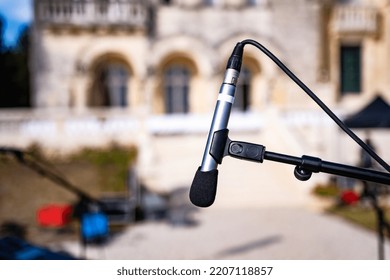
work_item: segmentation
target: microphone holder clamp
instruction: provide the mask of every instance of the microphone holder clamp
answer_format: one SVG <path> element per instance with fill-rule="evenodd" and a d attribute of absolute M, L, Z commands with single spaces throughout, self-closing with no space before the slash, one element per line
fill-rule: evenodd
<path fill-rule="evenodd" d="M 214 133 L 210 149 L 210 154 L 218 164 L 221 164 L 224 156 L 229 156 L 243 160 L 246 160 L 261 163 L 265 160 L 268 160 L 293 165 L 295 165 L 294 174 L 297 179 L 301 181 L 306 181 L 310 179 L 313 173 L 317 173 L 321 172 L 325 173 L 368 181 L 383 184 L 390 185 L 390 174 L 374 170 L 362 168 L 336 163 L 325 161 L 319 158 L 306 155 L 301 157 L 297 157 L 266 151 L 265 146 L 246 142 L 230 140 L 228 136 L 229 130 L 227 129 L 222 129 Z"/>
<path fill-rule="evenodd" d="M 233 141 L 228 137 L 229 129 L 223 129 L 218 131 L 214 132 L 210 150 L 210 154 L 218 164 L 221 164 L 223 157 L 227 156 L 231 156 L 235 158 L 262 163 L 264 159 L 265 147 L 261 145 L 246 142 L 238 141 Z"/>

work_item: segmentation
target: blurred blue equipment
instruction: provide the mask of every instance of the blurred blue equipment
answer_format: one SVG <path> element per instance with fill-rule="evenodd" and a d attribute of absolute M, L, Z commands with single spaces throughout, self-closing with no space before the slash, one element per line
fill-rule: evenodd
<path fill-rule="evenodd" d="M 109 233 L 109 225 L 107 216 L 101 213 L 97 212 L 98 213 L 86 213 L 82 215 L 81 222 L 81 232 L 83 240 L 87 242 L 101 241 L 107 238 Z"/>

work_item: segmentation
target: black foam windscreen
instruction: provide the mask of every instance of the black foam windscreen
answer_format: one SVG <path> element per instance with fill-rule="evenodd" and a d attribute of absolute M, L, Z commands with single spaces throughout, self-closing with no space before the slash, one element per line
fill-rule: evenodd
<path fill-rule="evenodd" d="M 195 205 L 199 207 L 208 207 L 213 204 L 216 195 L 218 175 L 218 171 L 217 169 L 205 172 L 201 171 L 199 167 L 196 173 L 190 189 L 190 194 L 189 194 L 191 202 Z"/>

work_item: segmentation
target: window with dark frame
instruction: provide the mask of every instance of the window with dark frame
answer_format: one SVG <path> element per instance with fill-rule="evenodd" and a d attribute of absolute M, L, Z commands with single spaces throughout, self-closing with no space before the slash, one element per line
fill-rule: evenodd
<path fill-rule="evenodd" d="M 94 75 L 94 80 L 91 93 L 89 96 L 88 105 L 94 107 L 128 107 L 128 86 L 130 75 L 127 67 L 122 62 L 112 61 L 108 61 L 102 63 L 96 67 Z"/>
<path fill-rule="evenodd" d="M 127 107 L 127 97 L 128 85 L 127 87 L 129 77 L 128 72 L 124 65 L 117 63 L 112 63 L 107 66 L 106 71 L 106 86 L 108 93 L 109 102 L 110 106 L 117 107 Z"/>
<path fill-rule="evenodd" d="M 350 93 L 357 94 L 361 92 L 361 74 L 362 70 L 361 59 L 361 48 L 360 44 L 355 46 L 341 46 L 340 51 L 340 90 L 342 95 Z"/>
<path fill-rule="evenodd" d="M 246 2 L 248 6 L 256 6 L 258 4 L 258 0 L 247 0 Z"/>
<path fill-rule="evenodd" d="M 188 113 L 189 108 L 188 101 L 189 88 L 190 76 L 190 72 L 186 66 L 180 65 L 172 65 L 165 71 L 164 76 L 164 91 L 165 113 L 169 114 L 182 113 Z"/>
<path fill-rule="evenodd" d="M 204 5 L 209 6 L 213 6 L 215 4 L 215 0 L 204 0 Z"/>

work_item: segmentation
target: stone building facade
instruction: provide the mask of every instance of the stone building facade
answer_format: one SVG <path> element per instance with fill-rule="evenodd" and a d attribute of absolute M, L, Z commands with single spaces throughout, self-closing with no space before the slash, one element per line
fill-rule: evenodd
<path fill-rule="evenodd" d="M 255 39 L 270 49 L 304 81 L 332 106 L 350 107 L 351 102 L 362 103 L 377 92 L 389 96 L 389 68 L 388 1 L 381 0 L 371 1 L 270 0 L 208 1 L 201 0 L 141 1 L 132 0 L 60 1 L 36 0 L 35 4 L 34 47 L 32 58 L 34 92 L 33 99 L 34 106 L 40 108 L 75 108 L 80 110 L 99 107 L 113 107 L 126 108 L 132 113 L 145 109 L 151 114 L 192 113 L 204 113 L 212 110 L 215 100 L 213 92 L 217 92 L 226 61 L 235 43 L 246 38 Z M 242 111 L 258 111 L 271 104 L 287 107 L 305 108 L 310 105 L 265 56 L 249 46 L 245 51 L 243 83 L 245 90 L 236 107 Z M 359 67 L 354 79 L 341 74 L 341 56 L 352 59 Z M 114 90 L 121 91 L 115 98 Z M 123 89 L 115 89 L 115 84 Z M 174 85 L 175 81 L 182 86 Z"/>
<path fill-rule="evenodd" d="M 33 111 L 15 113 L 13 120 L 19 127 L 18 133 L 25 133 L 21 146 L 30 141 L 42 142 L 55 149 L 69 150 L 88 145 L 103 145 L 113 141 L 139 145 L 145 166 L 153 162 L 159 149 L 170 150 L 159 141 L 173 137 L 171 147 L 190 136 L 205 138 L 228 57 L 237 42 L 249 38 L 260 42 L 276 55 L 330 107 L 343 115 L 354 111 L 379 94 L 390 101 L 390 1 L 384 0 L 139 0 L 35 0 L 32 39 L 31 71 Z M 310 99 L 266 56 L 251 46 L 246 46 L 244 56 L 244 63 L 237 90 L 231 129 L 254 137 L 277 130 L 276 139 L 285 138 L 283 145 L 288 152 L 314 152 L 323 156 L 339 155 L 335 128 L 331 128 L 327 119 Z M 24 122 L 28 117 L 36 122 Z"/>

